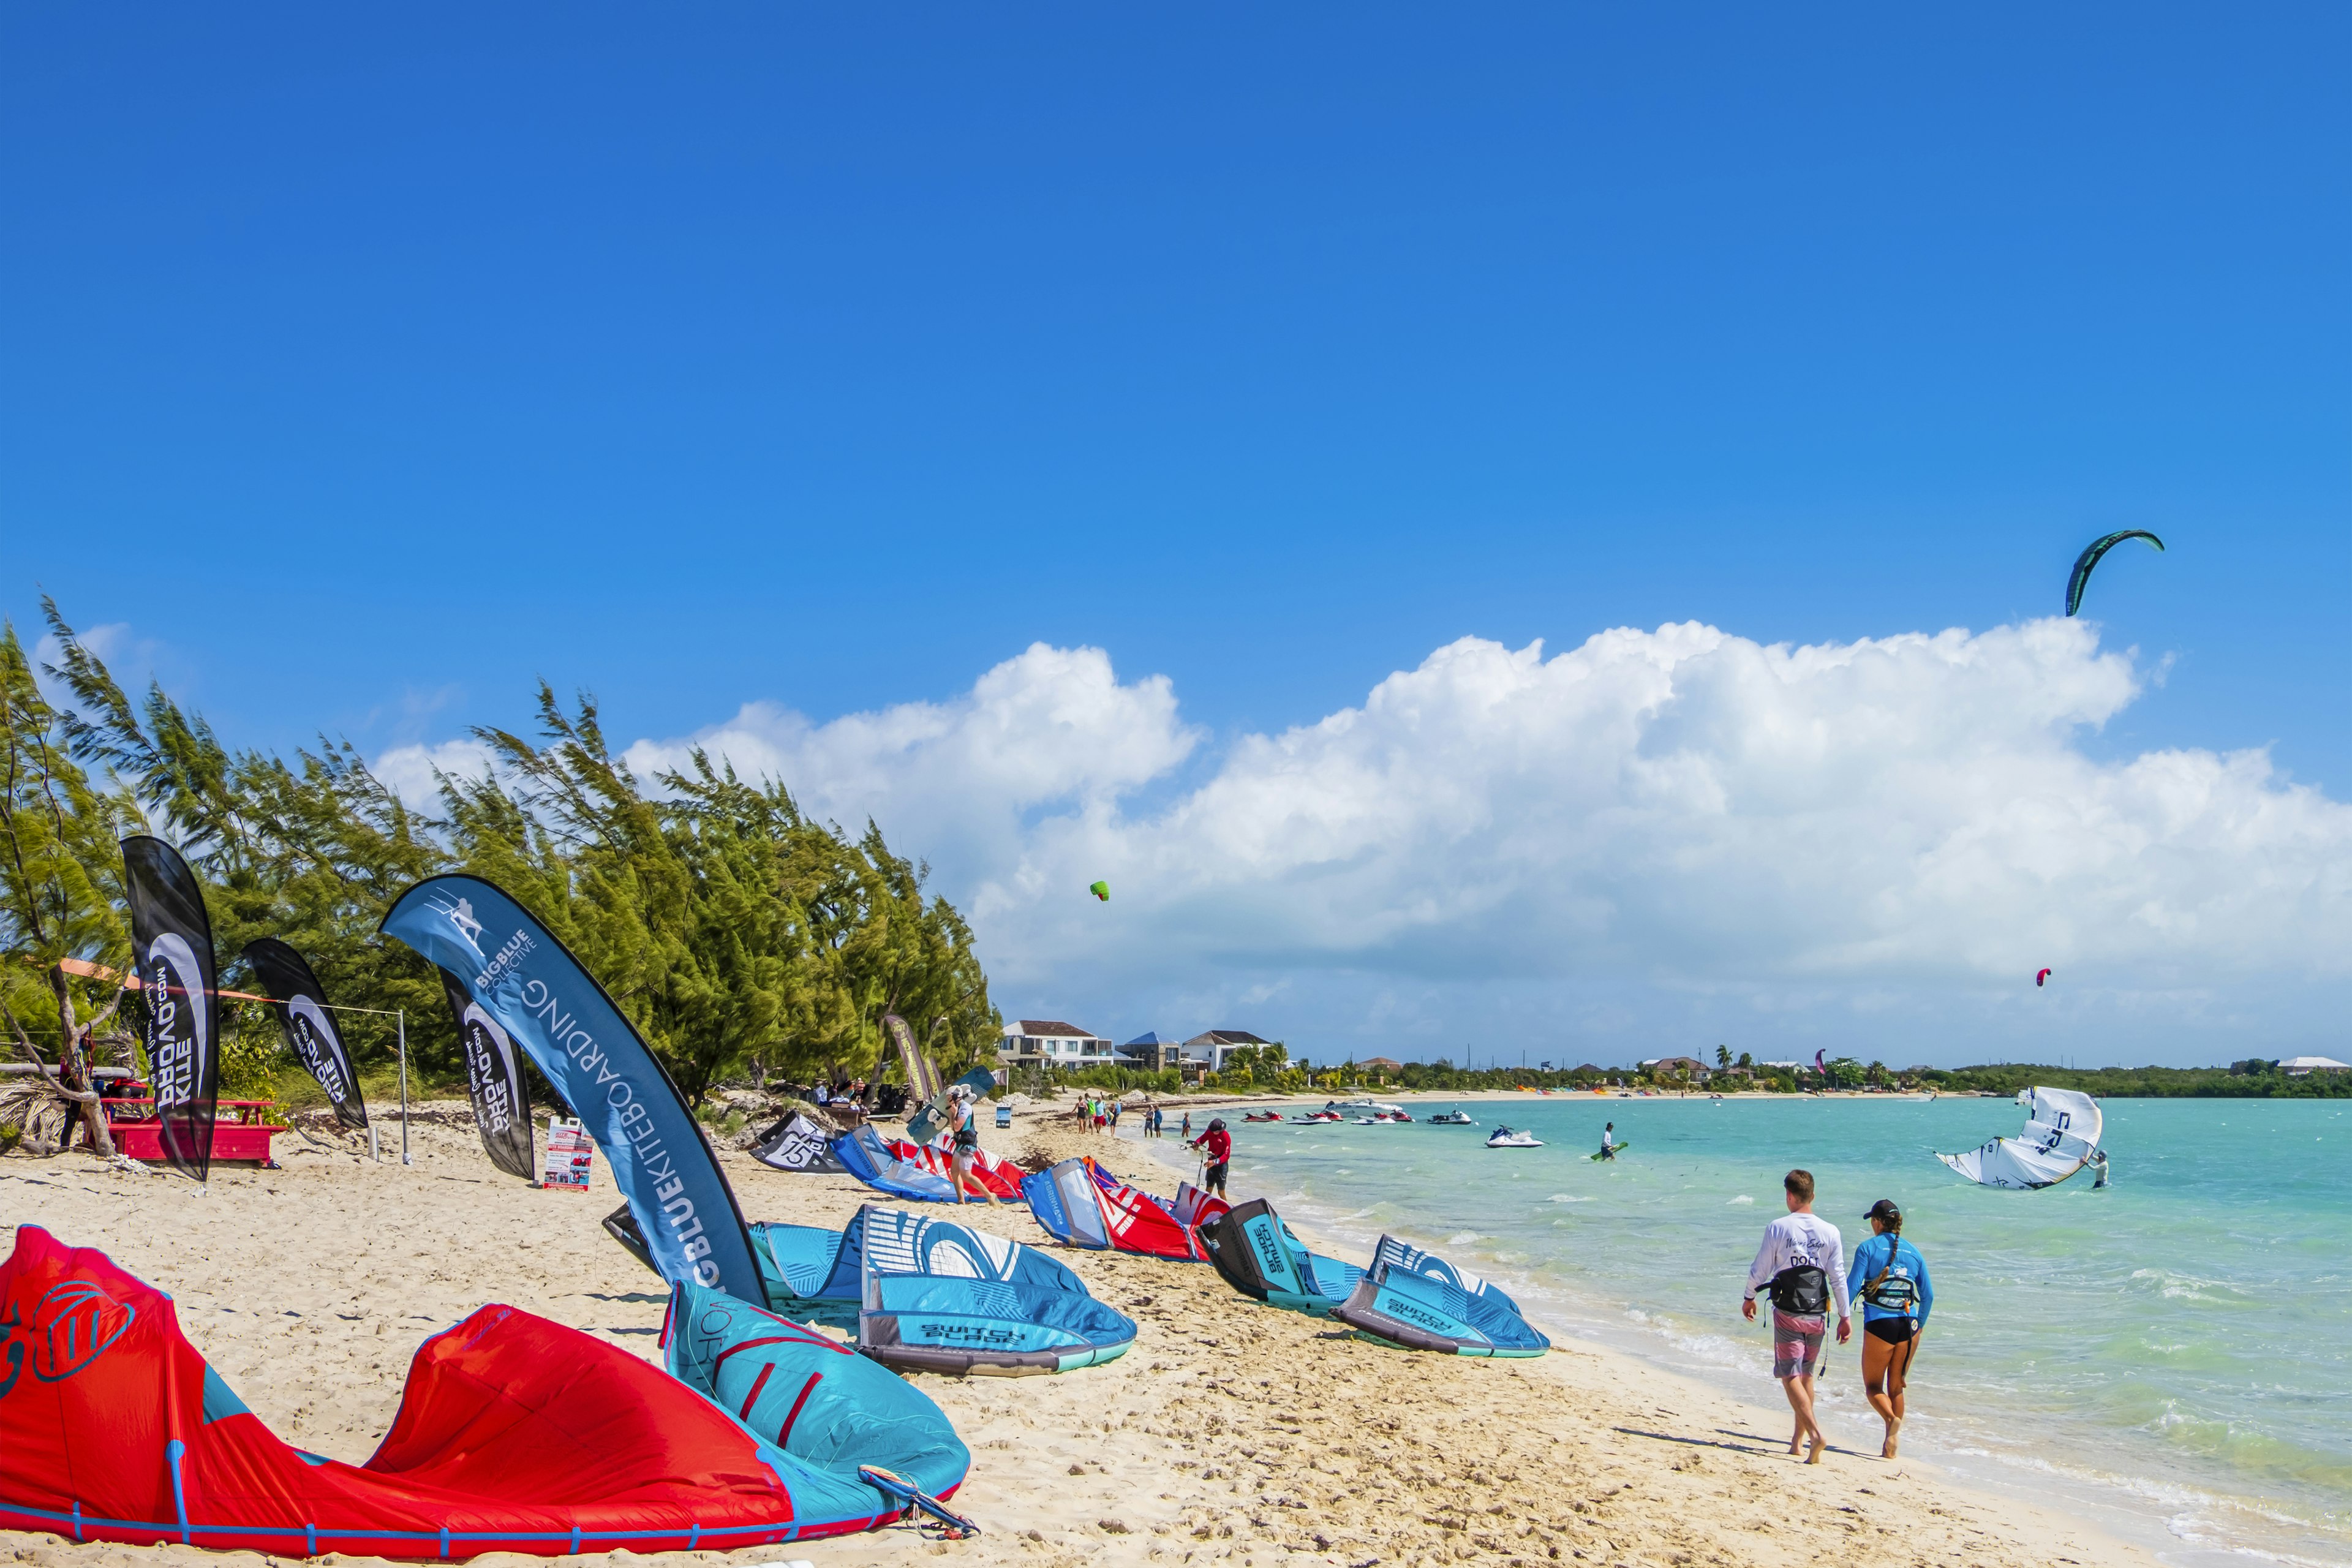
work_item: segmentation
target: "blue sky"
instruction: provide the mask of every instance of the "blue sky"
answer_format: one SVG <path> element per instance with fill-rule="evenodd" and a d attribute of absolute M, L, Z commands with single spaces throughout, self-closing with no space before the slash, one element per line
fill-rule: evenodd
<path fill-rule="evenodd" d="M 618 734 L 688 737 L 761 701 L 811 722 L 957 700 L 1034 643 L 1107 651 L 1119 689 L 1164 674 L 1192 743 L 1086 796 L 1019 795 L 1018 832 L 1062 811 L 1172 811 L 1232 771 L 1236 747 L 1338 714 L 1462 637 L 1562 652 L 1609 628 L 1696 621 L 1761 646 L 2007 626 L 2055 612 L 2073 552 L 2098 531 L 2151 526 L 2172 549 L 2113 558 L 2090 595 L 2105 650 L 2137 649 L 2136 694 L 2063 742 L 2100 766 L 2168 749 L 2267 748 L 2277 775 L 2343 797 L 2352 312 L 2345 12 L 1990 9 L 1965 17 L 1584 7 L 1161 12 L 905 6 L 851 17 L 739 6 L 677 17 L 607 5 L 351 14 L 256 6 L 224 13 L 13 10 L 0 23 L 0 608 L 27 626 L 43 587 L 242 742 L 284 747 L 327 730 L 379 754 L 526 720 L 532 679 L 597 690 Z M 1003 1003 L 1188 1032 L 1220 1006 L 1392 1044 L 1372 1016 L 1325 1025 L 1386 959 L 1365 949 L 1321 990 L 1205 957 L 1188 977 L 1089 982 L 1004 925 Z M 1018 885 L 1019 845 L 991 859 L 942 831 L 934 857 L 961 902 Z M 2342 977 L 2304 964 L 2289 1008 L 2244 1027 L 2318 1039 Z M 1441 976 L 1415 1030 L 1502 1018 L 1468 969 Z M 1700 1027 L 1687 987 L 1748 982 L 1686 975 L 1622 1001 L 1666 1033 Z M 1538 967 L 1514 976 L 1538 1011 L 1586 991 Z M 1882 977 L 1930 1016 L 1938 981 Z M 857 811 L 856 790 L 794 781 Z"/>

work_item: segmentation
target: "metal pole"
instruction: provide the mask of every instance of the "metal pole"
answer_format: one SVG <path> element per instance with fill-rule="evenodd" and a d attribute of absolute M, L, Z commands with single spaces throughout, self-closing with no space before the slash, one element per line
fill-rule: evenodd
<path fill-rule="evenodd" d="M 397 1013 L 402 1134 L 402 1162 L 404 1166 L 414 1164 L 409 1150 L 408 1082 L 405 1047 L 404 1008 Z"/>

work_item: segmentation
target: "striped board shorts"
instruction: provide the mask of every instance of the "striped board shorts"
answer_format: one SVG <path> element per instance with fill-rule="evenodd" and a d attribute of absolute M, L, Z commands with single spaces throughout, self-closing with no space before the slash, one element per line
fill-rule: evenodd
<path fill-rule="evenodd" d="M 1794 1315 L 1773 1310 L 1772 1328 L 1775 1379 L 1785 1379 L 1813 1374 L 1821 1362 L 1828 1320 L 1824 1315 Z"/>

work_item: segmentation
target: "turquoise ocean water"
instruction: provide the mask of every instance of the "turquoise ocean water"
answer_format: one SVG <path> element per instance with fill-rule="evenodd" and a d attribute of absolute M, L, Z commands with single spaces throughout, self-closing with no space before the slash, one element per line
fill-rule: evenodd
<path fill-rule="evenodd" d="M 1286 1214 L 1359 1262 L 1384 1229 L 1410 1237 L 1523 1290 L 1530 1314 L 1565 1334 L 1601 1339 L 1779 1408 L 1763 1331 L 1738 1318 L 1738 1294 L 1764 1223 L 1781 1210 L 1780 1176 L 1793 1165 L 1816 1173 L 1822 1212 L 1853 1244 L 1869 1233 L 1862 1214 L 1874 1198 L 1894 1197 L 1930 1264 L 1937 1308 L 1912 1380 L 1906 1445 L 1993 1488 L 2024 1489 L 2189 1564 L 2256 1559 L 2352 1565 L 2352 1109 L 2344 1102 L 2110 1100 L 2104 1105 L 2115 1184 L 2095 1192 L 2088 1173 L 2036 1194 L 1987 1190 L 1964 1183 L 1929 1157 L 2019 1130 L 2024 1112 L 2006 1100 L 1677 1100 L 1517 1096 L 1464 1102 L 1479 1127 L 1235 1125 L 1235 1196 L 1274 1196 Z M 1833 1349 L 1822 1385 L 1832 1442 L 1875 1455 L 1879 1427 L 1860 1394 L 1855 1348 Z M 1489 1152 L 1482 1141 L 1498 1121 L 1536 1131 L 1544 1149 Z M 1613 1164 L 1588 1161 L 1608 1120 L 1633 1146 Z"/>

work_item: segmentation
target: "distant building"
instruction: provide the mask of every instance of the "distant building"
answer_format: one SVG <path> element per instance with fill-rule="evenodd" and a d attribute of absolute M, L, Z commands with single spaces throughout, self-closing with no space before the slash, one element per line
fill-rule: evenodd
<path fill-rule="evenodd" d="M 1403 1065 L 1389 1058 L 1377 1056 L 1360 1059 L 1355 1064 L 1360 1070 L 1386 1076 L 1400 1073 Z"/>
<path fill-rule="evenodd" d="M 1118 1053 L 1124 1065 L 1139 1071 L 1156 1072 L 1176 1068 L 1181 1058 L 1182 1045 L 1155 1031 L 1149 1031 L 1119 1047 Z"/>
<path fill-rule="evenodd" d="M 1680 1074 L 1700 1079 L 1709 1076 L 1710 1069 L 1696 1058 L 1685 1056 L 1663 1058 L 1643 1062 L 1640 1066 L 1660 1076 L 1672 1076 Z"/>
<path fill-rule="evenodd" d="M 1273 1044 L 1245 1030 L 1209 1030 L 1184 1041 L 1180 1048 L 1187 1069 L 1202 1071 L 1222 1071 L 1226 1056 L 1234 1049 L 1242 1047 L 1258 1047 Z"/>
<path fill-rule="evenodd" d="M 2352 1070 L 2352 1065 L 2328 1058 L 2313 1056 L 2304 1056 L 2281 1059 L 2278 1068 L 2287 1076 L 2307 1076 L 2314 1073 L 2335 1072 Z"/>
<path fill-rule="evenodd" d="M 1001 1061 L 1008 1067 L 1053 1067 L 1072 1068 L 1117 1064 L 1117 1055 L 1111 1041 L 1059 1020 L 1024 1019 L 1005 1026 L 998 1051 Z"/>

